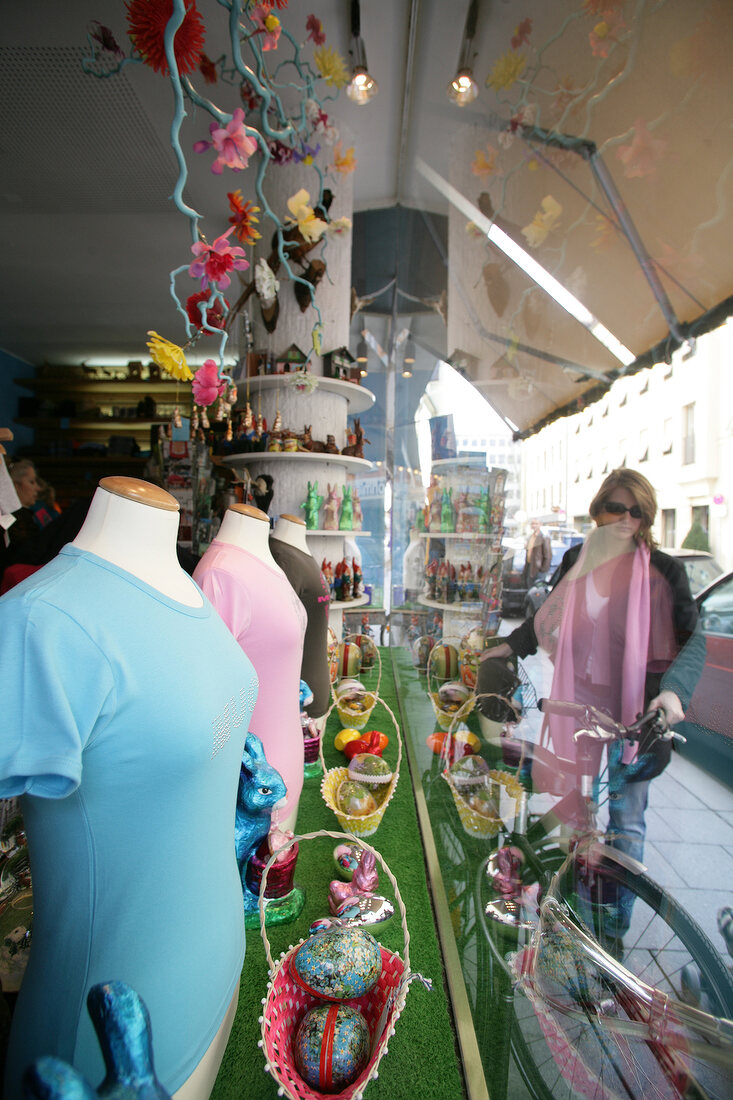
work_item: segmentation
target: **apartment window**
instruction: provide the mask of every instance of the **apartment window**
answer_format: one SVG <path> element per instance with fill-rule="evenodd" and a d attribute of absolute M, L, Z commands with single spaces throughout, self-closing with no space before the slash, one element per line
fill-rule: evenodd
<path fill-rule="evenodd" d="M 692 523 L 699 523 L 706 535 L 709 534 L 709 506 L 706 505 L 702 506 L 692 506 Z"/>
<path fill-rule="evenodd" d="M 683 406 L 682 415 L 682 464 L 687 465 L 695 462 L 695 402 Z"/>
<path fill-rule="evenodd" d="M 639 463 L 648 461 L 649 457 L 648 429 L 642 429 L 640 432 L 640 452 Z"/>
<path fill-rule="evenodd" d="M 676 547 L 676 513 L 675 509 L 663 509 L 661 514 L 662 528 L 662 545 L 671 548 Z"/>
<path fill-rule="evenodd" d="M 673 421 L 671 417 L 664 420 L 663 435 L 663 455 L 672 454 L 673 444 Z"/>

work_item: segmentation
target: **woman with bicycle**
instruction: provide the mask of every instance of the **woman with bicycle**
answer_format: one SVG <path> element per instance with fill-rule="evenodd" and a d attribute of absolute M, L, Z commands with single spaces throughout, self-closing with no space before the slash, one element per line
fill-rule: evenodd
<path fill-rule="evenodd" d="M 657 549 L 651 530 L 657 511 L 656 493 L 647 479 L 637 472 L 622 467 L 609 474 L 590 504 L 589 512 L 596 525 L 583 544 L 569 549 L 562 559 L 559 578 L 543 607 L 499 644 L 482 654 L 482 661 L 532 655 L 541 647 L 549 653 L 554 663 L 552 699 L 591 704 L 627 726 L 641 713 L 660 707 L 670 728 L 682 720 L 705 661 L 704 636 L 696 631 L 697 611 L 683 566 Z M 613 846 L 640 861 L 643 855 L 649 782 L 664 769 L 670 758 L 670 741 L 657 740 L 648 746 L 634 742 L 613 742 L 608 751 L 609 817 L 607 839 Z M 573 720 L 549 714 L 542 734 L 551 741 L 556 758 L 571 765 L 577 752 Z M 619 896 L 615 935 L 620 938 L 629 928 L 633 897 Z M 553 789 L 552 778 L 533 767 L 533 786 Z M 477 691 L 483 690 L 480 670 Z M 600 772 L 602 748 L 597 749 Z"/>

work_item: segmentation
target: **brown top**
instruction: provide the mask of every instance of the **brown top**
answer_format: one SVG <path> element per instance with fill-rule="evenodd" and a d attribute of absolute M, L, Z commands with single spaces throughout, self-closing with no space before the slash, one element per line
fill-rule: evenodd
<path fill-rule="evenodd" d="M 226 510 L 249 517 L 253 519 L 264 521 L 269 525 L 269 517 L 261 510 L 253 506 L 239 503 L 235 503 Z"/>
<path fill-rule="evenodd" d="M 301 517 L 290 514 L 281 514 L 280 518 L 288 521 L 306 527 L 305 520 Z"/>
<path fill-rule="evenodd" d="M 172 495 L 162 488 L 152 483 L 135 478 L 118 475 L 113 475 L 102 478 L 99 483 L 99 487 L 112 494 L 132 500 L 145 505 L 168 511 L 179 511 L 179 503 Z"/>

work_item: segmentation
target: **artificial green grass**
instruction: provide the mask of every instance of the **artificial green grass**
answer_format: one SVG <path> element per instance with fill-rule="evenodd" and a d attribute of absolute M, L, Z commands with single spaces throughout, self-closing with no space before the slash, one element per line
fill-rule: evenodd
<path fill-rule="evenodd" d="M 461 1100 L 466 1094 L 444 979 L 442 961 L 426 879 L 423 853 L 407 759 L 404 748 L 399 783 L 377 831 L 366 840 L 380 852 L 396 879 L 407 913 L 411 969 L 433 980 L 432 993 L 416 981 L 411 984 L 403 1012 L 379 1068 L 378 1080 L 368 1083 L 366 1100 Z M 258 930 L 248 930 L 246 955 L 242 975 L 238 1008 L 230 1038 L 211 1100 L 268 1100 L 277 1096 L 277 1085 L 264 1070 L 264 1057 L 257 1045 L 267 981 L 267 966 L 262 940 Z M 336 876 L 331 854 L 337 842 L 328 837 L 301 843 L 294 881 L 306 891 L 305 910 L 293 924 L 267 930 L 273 958 L 306 935 L 311 920 L 328 913 L 328 883 Z M 321 798 L 319 777 L 305 781 L 300 803 L 297 827 L 300 834 L 321 830 L 340 831 L 339 821 Z M 404 956 L 404 945 L 398 913 L 390 921 L 377 927 L 376 936 L 385 947 Z M 383 667 L 380 694 L 400 720 L 389 649 L 382 649 Z M 343 766 L 346 757 L 333 748 L 333 738 L 342 726 L 334 710 L 323 739 L 326 767 Z M 391 739 L 383 757 L 394 765 L 397 757 L 393 726 L 384 708 L 376 707 L 368 727 L 382 729 Z M 381 873 L 379 892 L 391 897 L 387 877 Z M 369 674 L 362 677 L 366 687 L 372 687 Z"/>

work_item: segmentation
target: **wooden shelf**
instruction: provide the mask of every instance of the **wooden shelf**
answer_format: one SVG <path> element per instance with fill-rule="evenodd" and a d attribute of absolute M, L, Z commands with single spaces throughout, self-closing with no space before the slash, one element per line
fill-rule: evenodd
<path fill-rule="evenodd" d="M 130 397 L 135 403 L 145 396 L 175 398 L 175 390 L 181 386 L 186 397 L 191 396 L 186 390 L 188 383 L 180 382 L 172 378 L 168 381 L 130 380 L 132 379 L 116 380 L 108 379 L 102 380 L 88 379 L 81 377 L 60 377 L 56 380 L 51 374 L 40 377 L 28 378 L 15 378 L 14 383 L 20 387 L 42 395 L 56 394 L 67 396 L 78 394 L 89 394 L 97 396 L 109 396 Z"/>
<path fill-rule="evenodd" d="M 49 430 L 62 432 L 67 431 L 107 431 L 111 429 L 118 432 L 122 432 L 126 429 L 134 431 L 148 431 L 155 424 L 167 424 L 171 417 L 158 417 L 154 419 L 139 419 L 135 418 L 115 419 L 85 419 L 61 417 L 35 417 L 33 418 L 15 418 L 15 423 L 37 429 Z"/>

